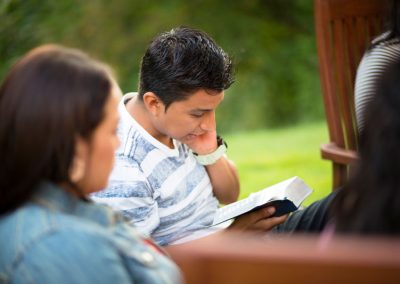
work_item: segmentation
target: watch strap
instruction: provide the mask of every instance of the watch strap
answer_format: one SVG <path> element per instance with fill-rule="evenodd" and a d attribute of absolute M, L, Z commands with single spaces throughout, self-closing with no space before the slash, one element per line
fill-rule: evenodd
<path fill-rule="evenodd" d="M 201 165 L 205 165 L 205 166 L 214 164 L 216 162 L 227 152 L 227 145 L 225 141 L 219 136 L 217 136 L 217 142 L 218 146 L 217 148 L 214 152 L 204 155 L 200 155 L 196 153 L 193 152 L 195 158 Z"/>

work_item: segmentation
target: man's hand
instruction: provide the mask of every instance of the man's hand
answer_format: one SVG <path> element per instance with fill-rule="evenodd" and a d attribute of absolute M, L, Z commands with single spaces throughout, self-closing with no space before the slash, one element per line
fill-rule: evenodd
<path fill-rule="evenodd" d="M 192 151 L 200 155 L 203 155 L 211 153 L 217 149 L 217 144 L 216 131 L 208 131 L 201 135 L 193 137 L 193 138 L 185 142 Z"/>
<path fill-rule="evenodd" d="M 272 206 L 268 206 L 270 207 L 263 208 L 237 217 L 234 221 L 228 228 L 229 229 L 239 230 L 243 231 L 247 230 L 260 231 L 268 231 L 277 225 L 283 223 L 287 219 L 288 215 L 284 215 L 279 217 L 271 217 L 275 212 L 275 208 Z"/>

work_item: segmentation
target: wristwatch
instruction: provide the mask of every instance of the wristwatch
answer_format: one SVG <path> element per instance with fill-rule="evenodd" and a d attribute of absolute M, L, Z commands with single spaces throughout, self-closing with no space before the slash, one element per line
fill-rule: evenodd
<path fill-rule="evenodd" d="M 218 136 L 217 137 L 217 143 L 218 147 L 217 148 L 214 152 L 204 155 L 200 155 L 194 152 L 193 153 L 196 160 L 202 165 L 209 165 L 213 164 L 218 160 L 226 153 L 227 149 L 227 144 L 223 139 L 222 137 Z"/>

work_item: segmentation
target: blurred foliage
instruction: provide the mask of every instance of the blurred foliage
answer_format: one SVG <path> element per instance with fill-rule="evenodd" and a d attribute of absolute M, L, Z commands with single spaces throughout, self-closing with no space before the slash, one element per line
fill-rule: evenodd
<path fill-rule="evenodd" d="M 219 130 L 223 132 L 234 130 L 263 128 L 294 124 L 299 122 L 323 119 L 319 82 L 313 20 L 313 0 L 196 0 L 188 1 L 180 0 L 158 1 L 123 0 L 90 0 L 86 1 L 72 0 L 0 0 L 0 74 L 1 78 L 17 58 L 33 47 L 43 43 L 58 43 L 82 49 L 97 58 L 110 64 L 114 69 L 124 92 L 136 90 L 140 59 L 149 41 L 157 34 L 177 26 L 184 25 L 202 29 L 212 36 L 234 59 L 236 66 L 236 82 L 226 93 L 226 97 L 217 114 Z"/>
<path fill-rule="evenodd" d="M 327 141 L 328 135 L 325 122 L 311 122 L 298 125 L 279 128 L 247 131 L 238 131 L 228 134 L 224 138 L 229 142 L 228 154 L 230 159 L 234 161 L 237 167 L 240 179 L 240 199 L 246 197 L 251 193 L 289 178 L 293 176 L 298 176 L 304 180 L 314 191 L 305 201 L 303 205 L 309 205 L 314 201 L 318 200 L 328 195 L 332 188 L 331 164 L 327 161 L 321 159 L 318 149 L 321 141 Z"/>

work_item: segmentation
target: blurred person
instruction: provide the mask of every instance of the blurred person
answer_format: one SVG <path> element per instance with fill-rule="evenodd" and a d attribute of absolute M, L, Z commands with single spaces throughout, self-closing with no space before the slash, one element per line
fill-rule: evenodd
<path fill-rule="evenodd" d="M 5 78 L 0 89 L 0 283 L 177 283 L 181 281 L 178 269 L 151 240 L 145 239 L 131 226 L 109 208 L 92 202 L 87 198 L 88 194 L 104 188 L 113 165 L 115 151 L 119 144 L 116 129 L 119 118 L 117 107 L 121 93 L 106 66 L 90 58 L 80 51 L 54 45 L 45 45 L 32 50 L 16 63 Z"/>
<path fill-rule="evenodd" d="M 376 92 L 366 108 L 365 117 L 365 125 L 360 137 L 359 154 L 360 158 L 348 183 L 338 195 L 333 205 L 333 214 L 337 233 L 365 235 L 400 235 L 400 176 L 399 172 L 400 166 L 400 59 L 388 66 L 377 84 Z"/>
<path fill-rule="evenodd" d="M 184 243 L 222 231 L 226 228 L 232 230 L 266 232 L 273 230 L 277 232 L 296 232 L 300 231 L 317 232 L 323 228 L 327 218 L 327 209 L 335 193 L 303 210 L 293 213 L 285 222 L 287 215 L 274 217 L 275 207 L 268 207 L 240 216 L 230 224 L 226 222 L 218 226 L 211 226 L 219 203 L 226 204 L 237 200 L 239 193 L 239 182 L 236 167 L 226 156 L 226 144 L 216 133 L 215 111 L 224 98 L 224 91 L 234 82 L 232 60 L 206 33 L 192 28 L 180 27 L 161 34 L 153 39 L 142 58 L 138 93 L 130 93 L 124 96 L 119 105 L 120 121 L 117 134 L 122 142 L 116 154 L 116 163 L 111 175 L 109 185 L 106 190 L 94 193 L 92 197 L 95 201 L 105 203 L 122 212 L 143 233 L 152 237 L 160 246 Z"/>
<path fill-rule="evenodd" d="M 365 109 L 368 104 L 373 98 L 376 91 L 377 82 L 389 65 L 394 62 L 400 59 L 400 0 L 392 0 L 388 16 L 388 25 L 387 30 L 372 41 L 371 45 L 365 53 L 359 65 L 356 76 L 354 97 L 355 99 L 355 105 L 357 125 L 360 134 L 365 126 Z"/>

